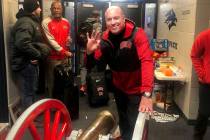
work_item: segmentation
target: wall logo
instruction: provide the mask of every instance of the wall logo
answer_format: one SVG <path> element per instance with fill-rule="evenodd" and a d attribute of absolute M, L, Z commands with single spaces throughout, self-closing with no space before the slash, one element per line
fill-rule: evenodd
<path fill-rule="evenodd" d="M 169 10 L 165 15 L 166 19 L 164 23 L 166 23 L 168 26 L 169 30 L 174 26 L 176 26 L 177 18 L 175 13 L 173 9 Z"/>

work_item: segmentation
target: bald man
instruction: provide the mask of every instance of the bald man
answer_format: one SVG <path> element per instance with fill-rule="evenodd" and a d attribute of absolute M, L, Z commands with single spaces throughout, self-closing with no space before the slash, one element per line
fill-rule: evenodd
<path fill-rule="evenodd" d="M 142 28 L 136 28 L 135 23 L 125 18 L 124 14 L 121 8 L 117 6 L 111 6 L 106 10 L 105 14 L 105 18 L 107 30 L 103 33 L 101 39 L 99 33 L 94 33 L 91 35 L 87 34 L 88 39 L 87 48 L 87 65 L 89 69 L 95 65 L 93 64 L 99 64 L 104 63 L 108 64 L 112 72 L 113 77 L 114 93 L 115 98 L 119 116 L 119 123 L 121 134 L 123 140 L 131 140 L 137 116 L 139 111 L 144 112 L 152 112 L 153 110 L 151 95 L 153 87 L 153 65 L 152 52 L 149 46 L 149 43 L 146 35 Z"/>

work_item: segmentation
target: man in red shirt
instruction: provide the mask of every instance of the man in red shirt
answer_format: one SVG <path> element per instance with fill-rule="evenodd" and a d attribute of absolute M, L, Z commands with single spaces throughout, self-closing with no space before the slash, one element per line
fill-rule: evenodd
<path fill-rule="evenodd" d="M 197 74 L 199 82 L 199 105 L 197 121 L 196 125 L 194 129 L 194 140 L 202 140 L 205 134 L 208 124 L 208 119 L 210 116 L 210 108 L 209 110 L 210 102 L 210 29 L 209 29 L 200 33 L 195 40 L 191 51 L 191 55 L 192 63 Z"/>
<path fill-rule="evenodd" d="M 51 53 L 47 61 L 46 80 L 46 85 L 47 91 L 49 96 L 52 96 L 52 90 L 54 86 L 53 84 L 54 80 L 54 74 L 53 74 L 55 66 L 60 65 L 58 64 L 66 63 L 68 57 L 72 57 L 72 53 L 69 50 L 69 43 L 71 42 L 70 31 L 70 24 L 67 19 L 63 18 L 62 15 L 62 10 L 63 10 L 61 2 L 57 1 L 54 1 L 51 5 L 51 16 L 43 20 L 42 25 L 44 31 L 51 45 L 52 49 Z"/>
<path fill-rule="evenodd" d="M 107 29 L 102 35 L 102 38 L 100 38 L 100 34 L 96 32 L 89 36 L 88 34 L 87 53 L 87 67 L 90 68 L 95 64 L 108 64 L 112 72 L 114 89 L 113 91 L 116 103 L 119 116 L 119 124 L 121 135 L 123 140 L 131 140 L 135 124 L 137 117 L 139 111 L 144 112 L 149 112 L 153 111 L 151 95 L 152 90 L 153 86 L 153 78 L 154 80 L 153 71 L 154 73 L 152 54 L 148 40 L 145 33 L 142 28 L 137 28 L 133 22 L 125 18 L 124 14 L 121 8 L 117 6 L 111 6 L 106 10 L 105 14 L 105 18 Z"/>

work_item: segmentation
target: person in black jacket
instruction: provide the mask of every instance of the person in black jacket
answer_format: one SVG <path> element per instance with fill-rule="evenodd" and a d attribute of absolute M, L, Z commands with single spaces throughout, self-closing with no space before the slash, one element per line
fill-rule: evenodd
<path fill-rule="evenodd" d="M 13 28 L 11 32 L 12 53 L 11 64 L 12 70 L 17 74 L 20 88 L 21 104 L 22 102 L 23 109 L 25 109 L 31 105 L 34 101 L 36 92 L 38 87 L 39 67 L 38 65 L 39 61 L 47 56 L 49 52 L 48 47 L 47 45 L 43 43 L 43 38 L 40 26 L 40 21 L 39 21 L 41 9 L 38 1 L 36 0 L 25 0 L 23 4 L 24 9 L 20 9 L 16 15 L 17 19 L 18 19 Z"/>
<path fill-rule="evenodd" d="M 80 24 L 78 31 L 78 41 L 80 48 L 80 70 L 81 82 L 80 91 L 81 95 L 86 94 L 86 79 L 87 71 L 85 59 L 86 51 L 87 38 L 86 34 L 88 33 L 90 34 L 94 31 L 101 32 L 102 30 L 102 25 L 100 21 L 100 12 L 97 10 L 93 10 L 91 15 L 85 21 Z"/>

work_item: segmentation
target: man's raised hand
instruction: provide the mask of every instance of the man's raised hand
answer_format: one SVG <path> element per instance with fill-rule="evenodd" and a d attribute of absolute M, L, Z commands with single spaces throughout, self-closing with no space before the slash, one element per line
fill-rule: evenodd
<path fill-rule="evenodd" d="M 100 41 L 100 32 L 93 31 L 90 37 L 89 33 L 87 33 L 87 41 L 88 39 L 87 46 L 87 54 L 91 54 L 92 53 L 99 47 Z"/>

